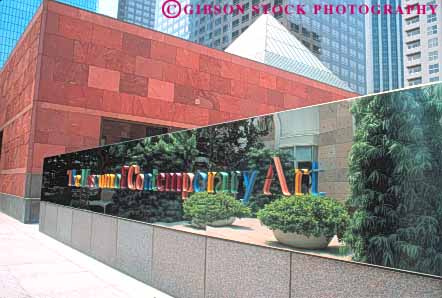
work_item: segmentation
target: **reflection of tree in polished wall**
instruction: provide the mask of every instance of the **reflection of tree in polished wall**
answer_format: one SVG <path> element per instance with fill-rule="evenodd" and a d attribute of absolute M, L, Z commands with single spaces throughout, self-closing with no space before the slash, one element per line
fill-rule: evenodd
<path fill-rule="evenodd" d="M 355 254 L 354 260 L 410 270 L 442 275 L 442 88 L 442 84 L 409 90 L 370 97 L 355 101 L 352 108 L 356 123 L 355 137 L 350 157 L 350 181 L 352 194 L 348 204 L 355 210 L 346 239 Z"/>
<path fill-rule="evenodd" d="M 136 164 L 140 166 L 143 171 L 150 172 L 155 169 L 161 172 L 173 172 L 192 171 L 195 158 L 198 156 L 196 130 L 188 130 L 164 135 L 125 143 L 120 145 L 115 145 L 117 152 L 123 152 L 123 160 L 119 165 L 127 165 Z M 176 193 L 166 193 L 142 191 L 122 190 L 116 190 L 112 198 L 114 203 L 113 213 L 117 215 L 133 219 L 151 222 L 160 221 L 171 222 L 181 220 L 182 216 L 182 208 L 180 195 Z"/>

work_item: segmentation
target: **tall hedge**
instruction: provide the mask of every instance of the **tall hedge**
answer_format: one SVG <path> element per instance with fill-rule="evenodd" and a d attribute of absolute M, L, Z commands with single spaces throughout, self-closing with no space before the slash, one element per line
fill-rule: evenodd
<path fill-rule="evenodd" d="M 355 136 L 349 160 L 350 164 L 349 177 L 351 188 L 351 195 L 348 204 L 354 211 L 345 239 L 353 251 L 355 260 L 438 275 L 442 275 L 442 84 L 369 97 L 355 101 L 352 106 L 351 111 L 355 119 Z"/>

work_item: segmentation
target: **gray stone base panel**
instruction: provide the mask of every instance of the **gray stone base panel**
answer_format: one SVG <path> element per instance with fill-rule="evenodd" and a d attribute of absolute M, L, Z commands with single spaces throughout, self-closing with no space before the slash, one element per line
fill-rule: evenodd
<path fill-rule="evenodd" d="M 217 239 L 157 226 L 42 202 L 40 214 L 40 231 L 86 254 L 143 282 L 178 298 L 218 298 L 254 297 L 271 298 L 372 297 L 438 298 L 442 297 L 442 279 L 374 266 L 336 260 L 276 249 Z"/>
<path fill-rule="evenodd" d="M 4 213 L 24 223 L 28 224 L 39 223 L 39 208 L 40 198 L 25 198 L 4 193 L 0 193 L 0 212 Z"/>

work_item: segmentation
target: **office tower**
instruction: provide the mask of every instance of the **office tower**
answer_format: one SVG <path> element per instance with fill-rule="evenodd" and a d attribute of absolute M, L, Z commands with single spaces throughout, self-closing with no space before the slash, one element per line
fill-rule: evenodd
<path fill-rule="evenodd" d="M 368 14 L 366 17 L 367 59 L 367 88 L 369 93 L 385 91 L 403 87 L 404 76 L 403 71 L 403 51 L 402 16 L 399 14 Z M 380 5 L 389 4 L 395 7 L 402 4 L 400 0 L 367 0 L 367 5 Z"/>
<path fill-rule="evenodd" d="M 361 94 L 365 94 L 366 90 L 365 23 L 365 19 L 363 15 L 356 14 L 352 15 L 339 15 L 309 14 L 307 9 L 307 15 L 285 14 L 275 14 L 274 17 L 282 24 L 329 68 L 353 90 Z M 208 1 L 208 3 L 242 5 L 245 13 L 215 15 L 199 14 L 194 14 L 173 19 L 168 19 L 161 14 L 161 5 L 164 0 L 159 0 L 158 9 L 159 13 L 155 29 L 208 46 L 224 50 L 253 23 L 263 12 L 257 13 L 252 10 L 252 5 L 275 5 L 298 4 L 301 2 L 294 0 L 234 0 Z M 335 4 L 342 3 L 342 0 L 329 0 L 327 4 Z M 351 3 L 363 3 L 365 0 L 345 0 Z M 202 2 L 194 0 L 187 0 L 191 4 L 195 5 Z M 187 31 L 182 29 L 186 23 L 188 27 Z M 307 6 L 313 2 L 308 1 Z M 178 23 L 183 25 L 175 25 Z"/>
<path fill-rule="evenodd" d="M 42 0 L 1 0 L 0 5 L 0 68 L 2 68 L 7 59 L 35 13 L 42 2 Z M 74 6 L 92 11 L 96 11 L 98 0 L 65 0 L 59 1 Z"/>
<path fill-rule="evenodd" d="M 433 82 L 441 80 L 442 54 L 442 16 L 439 9 L 437 14 L 433 14 L 419 15 L 416 13 L 412 15 L 403 15 L 403 33 L 404 39 L 403 43 L 404 53 L 404 66 L 405 86 L 410 86 L 423 83 Z M 422 5 L 437 5 L 436 0 L 428 1 L 423 0 L 419 2 Z M 411 0 L 410 5 L 418 1 Z"/>
<path fill-rule="evenodd" d="M 168 18 L 163 15 L 162 10 L 162 5 L 165 0 L 156 0 L 157 4 L 156 11 L 157 13 L 155 17 L 155 29 L 164 33 L 170 34 L 190 41 L 190 22 L 196 20 L 196 18 L 183 13 L 176 18 Z M 191 0 L 183 0 L 179 2 L 181 3 L 182 7 L 189 4 Z"/>
<path fill-rule="evenodd" d="M 157 0 L 119 0 L 118 7 L 118 19 L 131 23 L 145 27 L 150 28 L 154 28 L 155 24 L 155 11 L 157 8 L 156 4 Z"/>

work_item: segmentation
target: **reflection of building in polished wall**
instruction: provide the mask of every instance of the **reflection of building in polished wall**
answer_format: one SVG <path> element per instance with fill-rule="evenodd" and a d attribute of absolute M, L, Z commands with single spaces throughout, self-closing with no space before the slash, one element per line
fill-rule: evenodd
<path fill-rule="evenodd" d="M 350 193 L 347 175 L 348 173 L 348 155 L 351 147 L 353 134 L 353 120 L 350 111 L 350 102 L 346 101 L 340 102 L 290 111 L 274 115 L 275 129 L 275 147 L 290 153 L 294 160 L 296 168 L 311 168 L 312 161 L 318 161 L 321 171 L 319 177 L 319 191 L 326 192 L 328 196 L 341 200 L 345 200 Z"/>
<path fill-rule="evenodd" d="M 442 18 L 441 9 L 437 9 L 438 14 L 424 14 L 418 15 L 417 13 L 403 16 L 404 54 L 404 66 L 405 86 L 410 86 L 423 83 L 434 82 L 441 80 L 442 56 Z M 430 5 L 437 5 L 436 0 L 424 0 L 418 2 L 421 4 Z M 417 1 L 407 1 L 411 4 L 417 3 Z M 441 5 L 439 1 L 439 6 Z"/>

